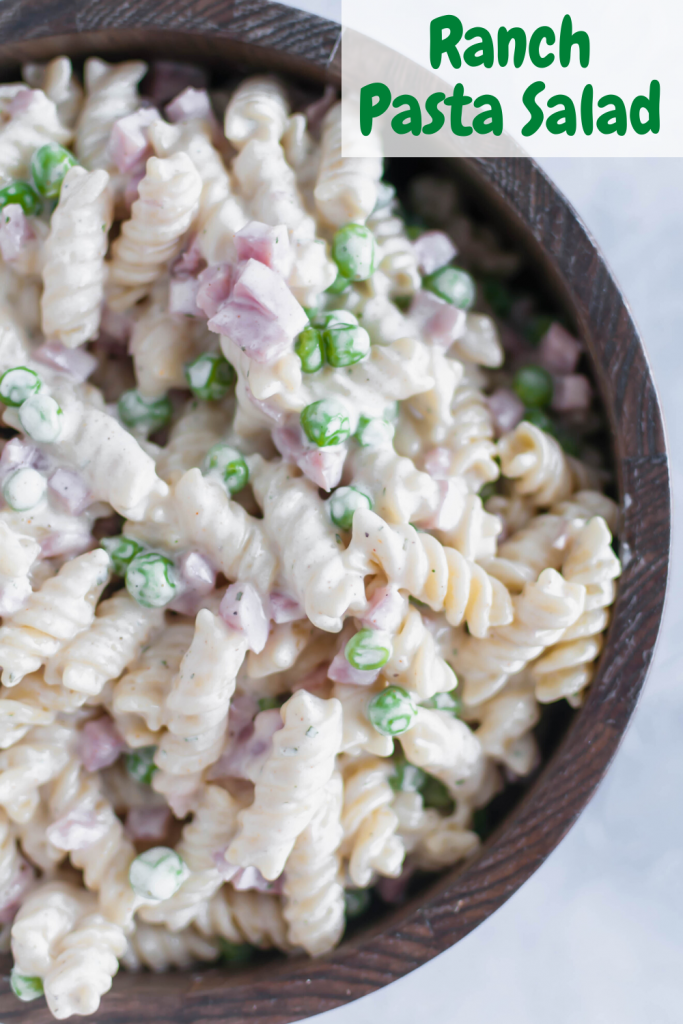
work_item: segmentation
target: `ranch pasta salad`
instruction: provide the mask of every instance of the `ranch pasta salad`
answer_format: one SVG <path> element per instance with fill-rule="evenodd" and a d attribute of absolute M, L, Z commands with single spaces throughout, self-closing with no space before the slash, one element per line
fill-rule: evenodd
<path fill-rule="evenodd" d="M 292 112 L 286 87 L 272 77 L 248 77 L 229 92 L 209 92 L 199 69 L 166 63 L 86 61 L 82 86 L 66 57 L 23 67 L 23 82 L 0 86 L 0 493 L 0 908 L 3 940 L 13 953 L 12 990 L 21 1001 L 42 997 L 57 1019 L 95 1012 L 119 967 L 161 971 L 202 961 L 244 962 L 256 948 L 317 956 L 330 950 L 371 899 L 397 903 L 417 877 L 471 857 L 480 843 L 482 809 L 504 788 L 538 768 L 535 732 L 544 704 L 564 699 L 578 708 L 593 675 L 621 567 L 612 547 L 617 508 L 602 491 L 609 478 L 594 440 L 601 427 L 580 343 L 518 286 L 520 258 L 462 213 L 454 186 L 447 178 L 417 177 L 406 192 L 407 216 L 378 160 L 342 157 L 340 108 L 330 89 L 303 112 Z"/>

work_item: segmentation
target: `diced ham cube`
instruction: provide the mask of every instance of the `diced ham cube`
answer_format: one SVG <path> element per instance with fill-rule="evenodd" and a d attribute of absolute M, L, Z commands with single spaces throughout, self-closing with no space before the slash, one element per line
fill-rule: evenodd
<path fill-rule="evenodd" d="M 118 732 L 112 719 L 106 714 L 101 717 L 87 722 L 81 731 L 78 740 L 78 755 L 86 770 L 93 772 L 109 766 L 115 762 L 125 748 L 125 742 Z"/>
<path fill-rule="evenodd" d="M 538 351 L 538 363 L 552 374 L 571 374 L 575 370 L 583 350 L 583 344 L 571 335 L 560 323 L 553 322 L 541 340 Z"/>
<path fill-rule="evenodd" d="M 75 809 L 48 826 L 45 833 L 49 842 L 58 849 L 66 851 L 72 851 L 85 849 L 104 837 L 112 824 L 110 817 L 104 814 L 99 814 L 94 810 L 87 810 Z"/>
<path fill-rule="evenodd" d="M 38 454 L 38 449 L 31 443 L 20 437 L 14 437 L 6 443 L 0 455 L 0 479 L 16 469 L 34 465 Z"/>
<path fill-rule="evenodd" d="M 380 674 L 380 670 L 360 670 L 353 667 L 346 658 L 344 651 L 344 645 L 336 655 L 327 670 L 327 677 L 335 682 L 366 686 L 372 685 L 376 680 Z"/>
<path fill-rule="evenodd" d="M 283 890 L 283 875 L 271 881 L 266 880 L 258 869 L 252 866 L 241 868 L 229 862 L 226 858 L 224 852 L 213 852 L 213 860 L 216 867 L 225 881 L 229 881 L 237 891 L 255 891 L 277 895 L 281 894 Z"/>
<path fill-rule="evenodd" d="M 221 305 L 217 313 L 209 321 L 208 327 L 217 333 L 227 335 L 252 358 L 260 362 L 271 362 L 283 354 L 289 347 L 294 338 L 307 324 L 308 318 L 280 275 L 255 259 L 249 258 L 238 273 L 230 298 Z"/>
<path fill-rule="evenodd" d="M 209 778 L 239 778 L 255 782 L 272 748 L 272 739 L 275 733 L 284 726 L 279 708 L 272 708 L 260 712 L 255 716 L 253 723 L 249 723 L 229 745 L 211 770 Z"/>
<path fill-rule="evenodd" d="M 391 633 L 397 633 L 407 610 L 407 599 L 402 595 L 397 587 L 392 584 L 379 588 L 373 593 L 361 620 L 363 627 L 385 631 Z"/>
<path fill-rule="evenodd" d="M 464 333 L 466 325 L 466 312 L 426 290 L 418 290 L 413 297 L 408 315 L 420 330 L 427 341 L 435 346 L 446 349 Z"/>
<path fill-rule="evenodd" d="M 291 269 L 293 256 L 290 244 L 288 231 L 286 225 L 279 225 L 275 227 L 256 221 L 250 221 L 234 235 L 237 254 L 240 260 L 254 259 L 262 263 L 286 278 Z"/>
<path fill-rule="evenodd" d="M 195 236 L 189 245 L 181 254 L 172 266 L 172 277 L 179 278 L 196 276 L 206 268 L 206 262 L 202 254 L 197 238 Z"/>
<path fill-rule="evenodd" d="M 171 610 L 185 615 L 196 616 L 197 612 L 202 605 L 204 598 L 215 589 L 216 573 L 212 565 L 199 552 L 191 551 L 183 554 L 180 559 L 178 565 L 184 588 L 182 593 L 169 606 Z"/>
<path fill-rule="evenodd" d="M 428 275 L 445 266 L 457 255 L 457 250 L 450 238 L 443 232 L 434 230 L 425 232 L 413 242 L 413 249 L 420 269 L 423 274 Z"/>
<path fill-rule="evenodd" d="M 205 89 L 208 85 L 208 73 L 196 64 L 164 60 L 152 61 L 149 73 L 144 84 L 148 95 L 159 105 L 165 104 L 189 86 L 198 89 Z"/>
<path fill-rule="evenodd" d="M 59 467 L 48 479 L 48 489 L 52 495 L 58 499 L 65 509 L 73 515 L 78 515 L 86 509 L 92 502 L 91 493 L 85 480 L 75 471 Z"/>
<path fill-rule="evenodd" d="M 97 358 L 83 348 L 67 348 L 57 341 L 43 343 L 33 352 L 33 358 L 37 361 L 69 375 L 75 382 L 82 383 L 93 373 L 98 364 Z"/>
<path fill-rule="evenodd" d="M 87 523 L 78 518 L 74 518 L 73 522 L 68 529 L 66 527 L 52 532 L 43 538 L 40 543 L 42 557 L 51 558 L 66 555 L 74 556 L 91 548 L 94 542 Z"/>
<path fill-rule="evenodd" d="M 21 206 L 16 203 L 9 203 L 0 212 L 0 251 L 5 262 L 11 263 L 17 260 L 27 247 L 36 237 L 33 229 Z"/>
<path fill-rule="evenodd" d="M 264 609 L 262 600 L 253 584 L 237 582 L 228 587 L 219 607 L 219 613 L 227 625 L 244 633 L 249 647 L 258 654 L 265 646 L 269 631 L 269 621 Z"/>
<path fill-rule="evenodd" d="M 448 478 L 451 474 L 452 453 L 449 449 L 440 446 L 429 450 L 424 457 L 424 469 L 429 475 L 435 479 L 443 479 Z"/>
<path fill-rule="evenodd" d="M 181 314 L 196 317 L 202 317 L 204 311 L 197 305 L 197 297 L 200 286 L 199 279 L 192 277 L 171 277 L 169 284 L 169 293 L 168 304 L 169 312 L 173 314 Z"/>
<path fill-rule="evenodd" d="M 318 138 L 319 131 L 322 121 L 330 108 L 336 103 L 338 94 L 337 89 L 332 84 L 327 83 L 322 96 L 310 104 L 304 109 L 308 130 Z"/>
<path fill-rule="evenodd" d="M 172 820 L 171 810 L 166 806 L 135 807 L 128 810 L 125 822 L 125 832 L 132 841 L 152 842 L 162 842 L 167 837 Z"/>
<path fill-rule="evenodd" d="M 524 404 L 515 392 L 506 388 L 499 388 L 486 398 L 488 407 L 492 417 L 497 436 L 501 436 L 513 430 L 524 417 L 525 409 Z"/>
<path fill-rule="evenodd" d="M 198 280 L 199 286 L 196 296 L 196 303 L 200 310 L 209 318 L 214 317 L 223 303 L 227 300 L 231 293 L 234 281 L 234 268 L 232 264 L 224 263 L 210 266 L 200 273 Z"/>
<path fill-rule="evenodd" d="M 108 146 L 108 154 L 121 173 L 128 173 L 143 163 L 152 153 L 148 132 L 150 125 L 159 120 L 160 116 L 155 107 L 142 107 L 132 113 L 116 120 L 111 130 Z"/>
<path fill-rule="evenodd" d="M 127 344 L 132 332 L 134 321 L 130 313 L 126 312 L 116 312 L 106 305 L 102 309 L 100 324 L 100 336 L 104 334 L 123 345 Z"/>
<path fill-rule="evenodd" d="M 581 374 L 568 374 L 554 377 L 554 385 L 551 409 L 556 412 L 568 412 L 589 409 L 592 399 L 592 387 L 587 377 Z"/>
<path fill-rule="evenodd" d="M 300 620 L 306 618 L 306 613 L 302 607 L 296 599 L 280 592 L 272 592 L 269 596 L 269 604 L 270 616 L 276 624 L 281 624 Z"/>
<path fill-rule="evenodd" d="M 309 479 L 324 490 L 329 491 L 340 483 L 348 448 L 344 445 L 329 446 L 322 448 L 312 444 L 307 439 L 298 425 L 273 430 L 273 441 L 283 458 L 296 464 Z"/>
<path fill-rule="evenodd" d="M 199 89 L 189 85 L 164 107 L 166 119 L 172 123 L 177 123 L 195 119 L 213 120 L 214 116 L 209 95 L 206 89 Z"/>

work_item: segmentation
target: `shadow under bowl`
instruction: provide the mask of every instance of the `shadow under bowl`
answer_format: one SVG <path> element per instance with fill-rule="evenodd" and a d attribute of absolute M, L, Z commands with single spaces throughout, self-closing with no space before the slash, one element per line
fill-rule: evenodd
<path fill-rule="evenodd" d="M 582 710 L 565 718 L 554 750 L 525 792 L 470 861 L 427 882 L 409 902 L 353 929 L 338 949 L 318 960 L 267 958 L 246 969 L 209 968 L 161 975 L 120 973 L 95 1018 L 108 1024 L 162 1020 L 174 1024 L 206 1022 L 281 1024 L 332 1009 L 392 982 L 451 946 L 495 911 L 541 864 L 572 826 L 606 771 L 630 719 L 651 660 L 663 610 L 670 542 L 670 498 L 667 456 L 660 408 L 644 350 L 626 303 L 600 253 L 573 209 L 534 162 L 526 159 L 463 159 L 440 163 L 439 173 L 451 174 L 490 223 L 523 254 L 539 289 L 587 344 L 593 375 L 610 431 L 621 520 L 619 541 L 624 570 L 598 670 Z M 91 54 L 116 59 L 136 57 L 190 60 L 211 68 L 218 80 L 260 70 L 284 72 L 305 90 L 318 94 L 322 82 L 340 82 L 339 25 L 265 0 L 129 0 L 124 5 L 105 0 L 15 0 L 0 11 L 0 78 L 16 79 L 20 61 L 48 59 L 63 52 L 78 60 Z M 9 990 L 7 959 L 0 991 L 0 1018 L 25 1024 L 46 1024 L 52 1019 L 44 1003 L 20 1004 Z M 404 161 L 399 171 L 402 178 L 425 163 Z"/>

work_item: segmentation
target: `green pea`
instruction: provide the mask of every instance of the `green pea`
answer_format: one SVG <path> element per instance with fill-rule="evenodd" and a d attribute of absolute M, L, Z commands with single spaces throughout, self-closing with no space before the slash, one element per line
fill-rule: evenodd
<path fill-rule="evenodd" d="M 554 436 L 556 430 L 555 425 L 549 416 L 539 408 L 530 408 L 525 411 L 524 420 L 532 424 L 542 430 Z"/>
<path fill-rule="evenodd" d="M 337 489 L 327 501 L 328 510 L 332 523 L 344 530 L 351 530 L 354 512 L 358 509 L 372 509 L 372 501 L 365 493 L 352 486 L 345 486 Z"/>
<path fill-rule="evenodd" d="M 394 736 L 404 733 L 414 724 L 417 714 L 417 707 L 411 695 L 401 687 L 395 686 L 389 686 L 370 700 L 367 709 L 367 716 L 370 722 L 376 730 L 383 735 Z"/>
<path fill-rule="evenodd" d="M 281 697 L 265 697 L 258 700 L 259 711 L 262 711 L 274 709 L 278 709 L 283 705 L 284 701 Z"/>
<path fill-rule="evenodd" d="M 367 280 L 374 273 L 376 256 L 376 246 L 374 236 L 370 229 L 362 225 L 351 223 L 341 228 L 335 233 L 332 245 L 332 255 L 341 275 L 348 280 L 355 281 Z"/>
<path fill-rule="evenodd" d="M 338 274 L 335 280 L 326 290 L 327 293 L 334 295 L 340 294 L 350 289 L 351 285 L 350 280 L 341 274 Z"/>
<path fill-rule="evenodd" d="M 507 285 L 496 278 L 490 278 L 484 282 L 483 288 L 484 296 L 486 301 L 493 310 L 494 314 L 502 318 L 507 318 L 510 314 L 514 301 L 514 295 Z"/>
<path fill-rule="evenodd" d="M 24 1002 L 29 1002 L 41 997 L 44 993 L 43 983 L 41 977 L 22 975 L 16 968 L 12 968 L 10 975 L 10 986 L 15 996 L 20 1000 Z"/>
<path fill-rule="evenodd" d="M 7 476 L 2 488 L 2 493 L 5 501 L 9 508 L 15 511 L 27 511 L 38 505 L 45 495 L 47 485 L 44 476 L 31 467 L 24 467 L 16 470 Z"/>
<path fill-rule="evenodd" d="M 239 966 L 252 960 L 255 952 L 254 947 L 246 943 L 233 943 L 219 936 L 218 943 L 222 961 L 231 966 Z"/>
<path fill-rule="evenodd" d="M 344 894 L 346 917 L 349 919 L 359 917 L 366 912 L 370 905 L 371 901 L 371 895 L 367 889 L 346 889 Z"/>
<path fill-rule="evenodd" d="M 359 424 L 355 435 L 354 436 L 361 446 L 380 447 L 385 447 L 392 444 L 395 431 L 394 426 L 386 420 L 376 417 L 369 417 L 361 415 L 359 419 Z"/>
<path fill-rule="evenodd" d="M 316 327 L 308 326 L 298 336 L 295 345 L 295 351 L 301 361 L 303 373 L 312 373 L 321 369 L 323 362 L 322 337 L 320 332 Z"/>
<path fill-rule="evenodd" d="M 481 487 L 478 493 L 483 503 L 487 501 L 497 493 L 496 482 L 488 482 Z"/>
<path fill-rule="evenodd" d="M 535 314 L 528 319 L 524 332 L 528 340 L 534 345 L 538 345 L 541 340 L 552 324 L 558 318 L 545 314 Z"/>
<path fill-rule="evenodd" d="M 426 779 L 420 789 L 423 799 L 425 807 L 431 807 L 449 814 L 454 809 L 454 802 L 445 785 L 435 777 L 430 775 L 426 775 Z"/>
<path fill-rule="evenodd" d="M 72 167 L 77 166 L 77 161 L 71 153 L 59 144 L 52 142 L 41 147 L 35 151 L 31 159 L 31 173 L 37 189 L 45 197 L 55 200 L 59 197 L 64 177 Z"/>
<path fill-rule="evenodd" d="M 145 851 L 134 859 L 130 865 L 129 874 L 130 885 L 136 894 L 146 900 L 157 902 L 168 899 L 175 894 L 189 876 L 189 869 L 178 853 L 167 847 L 156 847 Z"/>
<path fill-rule="evenodd" d="M 455 695 L 455 691 L 437 693 L 427 700 L 421 703 L 425 707 L 451 712 L 456 717 L 459 715 L 462 705 L 460 698 Z"/>
<path fill-rule="evenodd" d="M 225 397 L 236 380 L 236 374 L 232 365 L 219 353 L 210 353 L 206 352 L 185 365 L 185 375 L 189 388 L 196 397 L 206 401 L 218 401 Z"/>
<path fill-rule="evenodd" d="M 390 634 L 380 630 L 365 629 L 356 633 L 347 643 L 345 647 L 345 656 L 350 665 L 358 670 L 373 671 L 380 669 L 389 661 L 393 652 Z"/>
<path fill-rule="evenodd" d="M 543 408 L 550 403 L 553 393 L 553 382 L 552 377 L 548 371 L 538 365 L 528 365 L 519 368 L 514 375 L 512 383 L 513 389 L 527 408 Z"/>
<path fill-rule="evenodd" d="M 325 312 L 317 315 L 315 319 L 315 326 L 321 329 L 324 329 L 339 325 L 349 325 L 358 326 L 358 321 L 355 315 L 350 311 L 342 309 Z"/>
<path fill-rule="evenodd" d="M 347 440 L 350 435 L 350 424 L 346 409 L 341 403 L 334 399 L 321 399 L 305 407 L 302 412 L 300 418 L 301 424 L 307 437 L 314 443 L 320 447 L 326 447 L 340 444 Z"/>
<path fill-rule="evenodd" d="M 57 402 L 50 396 L 42 394 L 32 394 L 19 407 L 19 419 L 22 429 L 31 439 L 41 443 L 54 443 L 59 439 L 63 426 L 63 413 Z"/>
<path fill-rule="evenodd" d="M 404 759 L 396 763 L 394 773 L 390 776 L 389 781 L 391 786 L 395 791 L 404 792 L 418 792 L 427 780 L 427 775 L 423 770 Z"/>
<path fill-rule="evenodd" d="M 150 399 L 143 397 L 137 389 L 124 392 L 119 399 L 117 407 L 119 416 L 123 424 L 130 429 L 143 429 L 149 433 L 153 433 L 168 423 L 172 417 L 173 407 L 167 396 L 157 399 Z"/>
<path fill-rule="evenodd" d="M 352 325 L 340 324 L 327 328 L 323 333 L 323 340 L 326 359 L 330 365 L 336 368 L 344 367 L 355 364 L 364 358 L 370 352 L 370 338 L 368 332 L 362 327 Z"/>
<path fill-rule="evenodd" d="M 249 470 L 243 457 L 239 451 L 224 443 L 218 443 L 211 448 L 205 458 L 203 466 L 204 474 L 208 476 L 217 476 L 221 481 L 230 495 L 236 494 L 245 487 L 249 479 Z"/>
<path fill-rule="evenodd" d="M 446 301 L 463 310 L 467 310 L 472 307 L 476 298 L 476 284 L 469 274 L 458 268 L 446 266 L 423 278 L 422 283 L 423 288 L 431 291 Z"/>
<path fill-rule="evenodd" d="M 125 576 L 126 589 L 137 602 L 146 607 L 163 607 L 170 603 L 179 592 L 180 587 L 177 573 L 173 562 L 165 556 L 155 552 L 144 552 L 136 555 L 129 564 Z"/>
<path fill-rule="evenodd" d="M 143 546 L 135 540 L 126 536 L 120 535 L 112 537 L 105 537 L 100 542 L 100 547 L 104 549 L 110 557 L 114 573 L 120 576 L 124 576 L 130 563 L 134 557 L 144 550 Z"/>
<path fill-rule="evenodd" d="M 0 208 L 13 204 L 19 204 L 23 211 L 27 216 L 36 215 L 40 213 L 42 209 L 42 201 L 31 185 L 25 182 L 15 181 L 6 186 L 0 190 Z"/>
<path fill-rule="evenodd" d="M 154 762 L 154 758 L 157 750 L 156 746 L 149 746 L 139 748 L 132 752 L 126 755 L 125 760 L 126 769 L 130 777 L 136 781 L 143 784 L 149 785 L 157 768 Z"/>
<path fill-rule="evenodd" d="M 41 378 L 32 370 L 23 366 L 9 368 L 0 378 L 0 400 L 6 405 L 12 407 L 21 406 L 30 396 L 39 392 L 42 386 Z"/>

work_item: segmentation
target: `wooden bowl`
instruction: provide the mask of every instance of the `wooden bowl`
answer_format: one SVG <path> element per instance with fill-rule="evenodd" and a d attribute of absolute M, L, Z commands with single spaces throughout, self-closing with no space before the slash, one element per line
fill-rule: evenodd
<path fill-rule="evenodd" d="M 535 871 L 567 832 L 592 795 L 614 755 L 632 713 L 649 666 L 663 610 L 670 539 L 670 503 L 668 465 L 661 415 L 644 349 L 625 302 L 600 253 L 572 208 L 532 161 L 517 159 L 453 161 L 448 167 L 492 221 L 523 251 L 539 282 L 586 341 L 611 432 L 622 518 L 619 540 L 624 569 L 605 648 L 584 708 L 573 716 L 550 758 L 525 794 L 466 867 L 445 872 L 408 903 L 354 932 L 336 951 L 319 960 L 278 958 L 244 970 L 205 969 L 159 976 L 119 973 L 96 1018 L 101 1022 L 157 1021 L 280 1024 L 329 1010 L 390 983 L 451 946 L 493 912 Z M 130 0 L 124 5 L 105 0 L 15 0 L 3 6 L 0 22 L 0 69 L 5 80 L 16 76 L 20 60 L 96 54 L 106 57 L 158 56 L 200 61 L 228 76 L 260 68 L 281 71 L 309 84 L 340 81 L 339 25 L 263 0 Z M 52 1020 L 44 1003 L 20 1004 L 12 995 L 4 978 L 0 996 L 0 1019 L 35 1024 Z"/>

